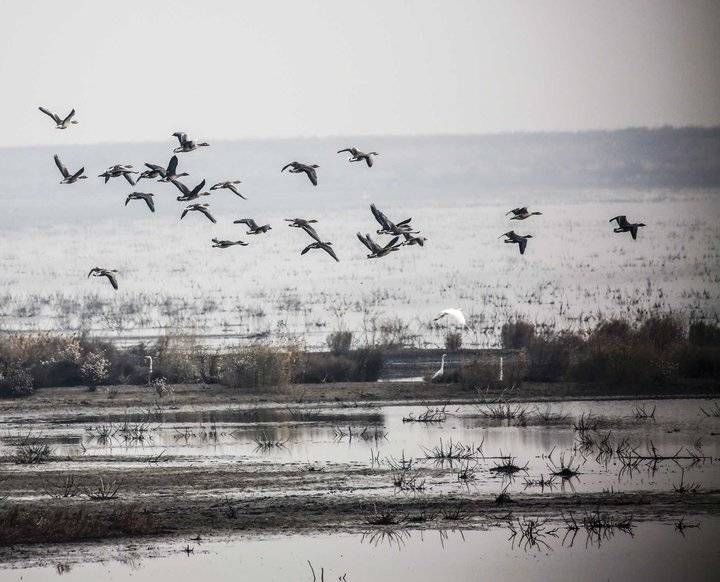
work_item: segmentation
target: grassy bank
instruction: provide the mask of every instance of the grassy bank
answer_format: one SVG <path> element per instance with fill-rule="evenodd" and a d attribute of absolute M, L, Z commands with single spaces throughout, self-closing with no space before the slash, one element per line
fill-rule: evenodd
<path fill-rule="evenodd" d="M 83 335 L 41 334 L 0 336 L 0 397 L 28 396 L 35 388 L 85 386 L 92 392 L 97 386 L 148 385 L 161 396 L 175 384 L 221 384 L 234 390 L 255 391 L 297 384 L 332 384 L 376 381 L 381 375 L 387 354 L 403 347 L 396 344 L 365 345 L 354 348 L 351 332 L 333 332 L 328 337 L 328 352 L 309 352 L 301 344 L 263 345 L 225 349 L 208 349 L 191 337 L 180 334 L 163 336 L 153 343 L 124 348 Z M 439 382 L 457 384 L 459 390 L 470 392 L 519 388 L 523 383 L 597 386 L 611 394 L 651 394 L 698 384 L 704 386 L 720 380 L 720 325 L 706 322 L 685 322 L 674 313 L 650 314 L 636 324 L 622 319 L 601 320 L 592 331 L 583 333 L 534 324 L 518 319 L 505 322 L 501 331 L 503 349 L 513 350 L 513 356 L 504 360 L 501 375 L 499 358 L 462 352 L 462 335 L 457 332 L 448 332 L 446 349 L 462 355 L 458 364 L 447 369 Z"/>

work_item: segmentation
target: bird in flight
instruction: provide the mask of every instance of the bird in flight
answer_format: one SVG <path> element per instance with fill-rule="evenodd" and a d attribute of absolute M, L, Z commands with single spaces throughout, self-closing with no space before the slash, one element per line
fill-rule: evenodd
<path fill-rule="evenodd" d="M 197 199 L 201 196 L 209 196 L 210 192 L 201 192 L 206 183 L 204 179 L 191 190 L 185 184 L 174 178 L 169 181 L 174 184 L 183 195 L 176 198 L 180 202 L 189 201 Z"/>
<path fill-rule="evenodd" d="M 357 234 L 358 239 L 371 251 L 367 258 L 379 258 L 385 256 L 391 252 L 398 250 L 401 247 L 397 243 L 399 236 L 394 237 L 389 243 L 382 247 L 370 238 L 369 233 L 364 236 L 359 232 Z"/>
<path fill-rule="evenodd" d="M 466 319 L 461 309 L 457 308 L 449 308 L 441 311 L 434 319 L 435 322 L 439 321 L 442 319 L 446 318 L 450 320 L 454 320 L 458 324 L 463 327 L 467 326 L 466 325 Z"/>
<path fill-rule="evenodd" d="M 118 286 L 117 280 L 115 274 L 119 271 L 112 269 L 107 269 L 96 267 L 92 268 L 88 274 L 88 278 L 92 276 L 95 277 L 106 277 L 114 289 L 117 290 Z"/>
<path fill-rule="evenodd" d="M 293 161 L 284 166 L 281 171 L 282 172 L 289 168 L 289 173 L 305 173 L 313 185 L 317 187 L 317 176 L 316 169 L 320 167 L 314 164 L 310 165 L 305 164 L 295 161 Z"/>
<path fill-rule="evenodd" d="M 317 241 L 308 245 L 302 250 L 300 254 L 302 255 L 306 254 L 309 250 L 319 249 L 324 251 L 330 255 L 334 259 L 338 262 L 340 262 L 336 254 L 332 248 L 332 242 L 327 242 Z"/>
<path fill-rule="evenodd" d="M 255 220 L 251 218 L 244 218 L 233 221 L 235 225 L 236 224 L 244 224 L 250 229 L 245 233 L 249 235 L 260 234 L 265 233 L 272 228 L 269 224 L 258 226 Z"/>
<path fill-rule="evenodd" d="M 241 183 L 241 180 L 234 180 L 232 181 L 226 181 L 217 183 L 210 187 L 210 190 L 227 189 L 231 191 L 238 196 L 245 200 L 248 200 L 244 195 L 240 193 L 235 185 Z"/>
<path fill-rule="evenodd" d="M 531 234 L 523 235 L 518 235 L 512 230 L 506 233 L 497 238 L 506 237 L 505 243 L 518 244 L 521 256 L 523 255 L 527 246 L 528 239 L 533 237 Z"/>
<path fill-rule="evenodd" d="M 542 212 L 528 212 L 528 207 L 517 208 L 513 209 L 506 213 L 506 215 L 513 214 L 510 220 L 524 220 L 534 215 L 542 215 Z"/>
<path fill-rule="evenodd" d="M 410 224 L 411 218 L 408 218 L 396 224 L 389 220 L 386 215 L 382 212 L 373 204 L 371 204 L 370 208 L 374 216 L 382 228 L 377 230 L 377 234 L 386 234 L 398 236 L 402 235 L 406 233 L 411 234 L 417 234 L 417 232 L 413 230 Z"/>
<path fill-rule="evenodd" d="M 143 178 L 151 178 L 160 177 L 159 181 L 164 182 L 171 181 L 180 177 L 187 176 L 190 174 L 184 172 L 179 174 L 177 172 L 178 159 L 176 155 L 173 155 L 169 161 L 167 167 L 165 168 L 159 165 L 149 163 L 145 163 L 145 166 L 149 168 L 141 174 L 137 181 Z"/>
<path fill-rule="evenodd" d="M 241 240 L 234 241 L 226 240 L 222 240 L 215 238 L 212 239 L 213 244 L 212 247 L 215 248 L 227 248 L 236 245 L 244 246 L 248 246 L 248 243 L 244 242 Z"/>
<path fill-rule="evenodd" d="M 201 213 L 207 217 L 212 223 L 216 223 L 216 220 L 208 210 L 209 204 L 205 203 L 205 204 L 194 203 L 187 206 L 183 211 L 180 218 L 181 220 L 185 217 L 188 212 L 196 211 Z"/>
<path fill-rule="evenodd" d="M 407 246 L 412 246 L 417 245 L 423 247 L 425 242 L 427 241 L 427 237 L 418 236 L 407 232 L 403 232 L 402 234 L 405 240 L 400 245 Z"/>
<path fill-rule="evenodd" d="M 133 166 L 131 165 L 113 165 L 97 177 L 103 177 L 106 184 L 110 178 L 113 178 L 123 176 L 130 185 L 134 186 L 135 182 L 130 174 L 138 174 L 138 172 L 132 170 Z"/>
<path fill-rule="evenodd" d="M 153 198 L 154 194 L 153 193 L 133 192 L 128 195 L 125 202 L 126 207 L 131 200 L 144 200 L 151 212 L 155 213 L 155 207 Z"/>
<path fill-rule="evenodd" d="M 616 233 L 621 233 L 630 232 L 633 240 L 637 240 L 638 231 L 639 227 L 643 227 L 647 226 L 643 223 L 630 223 L 625 215 L 620 215 L 613 218 L 608 222 L 616 221 L 617 227 L 612 230 Z"/>
<path fill-rule="evenodd" d="M 368 167 L 373 167 L 373 161 L 371 156 L 376 156 L 380 154 L 377 152 L 371 152 L 365 153 L 361 151 L 354 147 L 343 149 L 336 152 L 339 154 L 344 152 L 348 152 L 351 156 L 348 161 L 353 162 L 365 161 Z"/>
<path fill-rule="evenodd" d="M 184 153 L 193 151 L 200 147 L 209 147 L 210 144 L 205 142 L 198 143 L 187 138 L 187 134 L 183 132 L 176 132 L 171 135 L 176 137 L 179 142 L 179 146 L 172 151 L 175 153 Z"/>
<path fill-rule="evenodd" d="M 294 218 L 292 219 L 283 219 L 288 222 L 289 222 L 288 226 L 302 229 L 310 236 L 318 242 L 322 242 L 318 234 L 315 230 L 311 224 L 319 222 L 315 219 Z"/>
<path fill-rule="evenodd" d="M 63 184 L 71 184 L 75 182 L 80 179 L 87 179 L 87 176 L 84 175 L 84 167 L 79 170 L 72 175 L 61 161 L 58 155 L 54 154 L 54 160 L 56 165 L 60 171 L 63 177 L 60 183 Z"/>
<path fill-rule="evenodd" d="M 56 124 L 56 129 L 67 129 L 70 124 L 75 124 L 80 123 L 73 119 L 75 113 L 75 109 L 72 109 L 70 113 L 64 118 L 61 118 L 56 114 L 42 107 L 39 107 L 39 110 L 49 116 Z"/>

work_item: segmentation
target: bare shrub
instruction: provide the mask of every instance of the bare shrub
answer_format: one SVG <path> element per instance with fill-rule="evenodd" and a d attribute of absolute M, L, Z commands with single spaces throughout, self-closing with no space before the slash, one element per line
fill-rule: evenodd
<path fill-rule="evenodd" d="M 326 341 L 331 353 L 335 355 L 345 355 L 350 351 L 353 335 L 351 331 L 336 331 L 329 334 Z"/>
<path fill-rule="evenodd" d="M 297 363 L 297 352 L 294 348 L 283 349 L 266 346 L 254 346 L 239 348 L 225 356 L 222 363 L 221 378 L 223 384 L 235 389 L 280 386 L 287 385 L 293 376 Z"/>
<path fill-rule="evenodd" d="M 515 321 L 506 322 L 501 329 L 501 340 L 503 348 L 508 349 L 515 349 L 528 348 L 535 335 L 535 329 L 533 325 L 518 317 Z"/>

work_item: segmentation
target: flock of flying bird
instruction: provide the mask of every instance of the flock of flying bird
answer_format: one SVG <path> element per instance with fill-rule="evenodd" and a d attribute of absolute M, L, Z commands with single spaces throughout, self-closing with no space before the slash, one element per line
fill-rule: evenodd
<path fill-rule="evenodd" d="M 120 164 L 112 166 L 99 175 L 106 183 L 112 178 L 123 177 L 132 187 L 144 179 L 155 179 L 159 182 L 170 182 L 177 188 L 181 195 L 176 198 L 178 202 L 192 202 L 183 209 L 180 220 L 192 211 L 200 213 L 213 223 L 217 222 L 209 208 L 209 203 L 195 202 L 217 190 L 226 189 L 243 199 L 247 199 L 238 189 L 239 180 L 226 180 L 215 184 L 205 191 L 205 178 L 191 189 L 179 179 L 188 176 L 185 172 L 178 173 L 178 156 L 173 154 L 166 167 L 145 162 L 146 169 L 140 172 L 134 170 L 132 165 Z M 372 203 L 369 208 L 381 228 L 375 232 L 379 235 L 388 235 L 394 237 L 385 244 L 380 244 L 368 234 L 356 233 L 357 239 L 370 251 L 366 258 L 381 258 L 405 246 L 423 246 L 427 239 L 414 229 L 410 218 L 394 223 Z M 313 226 L 318 220 L 302 218 L 285 219 L 289 227 L 300 228 L 314 240 L 300 251 L 301 256 L 312 250 L 323 250 L 335 260 L 339 261 L 330 241 L 324 241 Z M 304 173 L 314 187 L 318 184 L 317 171 L 318 165 L 294 161 L 285 165 L 281 170 L 296 174 Z M 209 147 L 209 143 L 192 141 L 184 132 L 174 132 L 179 144 L 173 151 L 174 154 L 191 152 L 203 147 Z M 83 168 L 71 173 L 56 153 L 54 160 L 62 176 L 61 184 L 71 184 L 86 178 Z M 637 239 L 638 229 L 647 225 L 640 223 L 630 223 L 625 215 L 613 217 L 610 222 L 616 221 L 615 233 L 630 232 L 633 239 Z M 368 168 L 373 168 L 373 156 L 379 156 L 378 152 L 363 152 L 353 147 L 338 150 L 350 155 L 349 162 L 364 162 Z M 77 122 L 74 109 L 64 118 L 40 106 L 41 111 L 54 121 L 56 129 L 66 129 Z M 521 255 L 525 253 L 531 234 L 521 235 L 512 230 L 501 235 L 506 243 L 517 244 Z M 251 217 L 234 220 L 234 224 L 243 224 L 248 228 L 246 235 L 257 235 L 266 233 L 272 228 L 269 224 L 259 225 Z M 134 191 L 126 196 L 125 205 L 134 200 L 143 200 L 151 212 L 155 212 L 154 193 Z M 94 267 L 87 276 L 106 277 L 114 289 L 118 289 L 116 270 Z M 514 208 L 505 215 L 513 214 L 509 220 L 525 220 L 542 212 L 529 212 L 527 207 Z M 248 246 L 243 240 L 223 240 L 212 238 L 212 247 L 224 249 L 233 246 Z"/>

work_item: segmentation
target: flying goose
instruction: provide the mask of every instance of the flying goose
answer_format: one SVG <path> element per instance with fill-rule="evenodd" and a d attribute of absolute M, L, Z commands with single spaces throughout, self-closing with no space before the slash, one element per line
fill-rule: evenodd
<path fill-rule="evenodd" d="M 197 143 L 187 138 L 187 134 L 183 132 L 176 132 L 171 135 L 177 137 L 180 145 L 172 151 L 175 153 L 184 153 L 192 151 L 200 147 L 207 147 L 211 144 L 205 142 Z"/>
<path fill-rule="evenodd" d="M 399 236 L 394 237 L 388 244 L 382 247 L 372 240 L 368 233 L 364 237 L 359 231 L 357 234 L 358 239 L 371 251 L 371 254 L 367 255 L 367 258 L 379 258 L 399 249 L 401 246 L 396 244 L 399 239 Z"/>
<path fill-rule="evenodd" d="M 371 156 L 376 156 L 380 154 L 377 152 L 371 152 L 365 153 L 361 151 L 354 147 L 353 147 L 340 150 L 336 153 L 341 153 L 346 152 L 350 153 L 351 157 L 348 161 L 351 162 L 365 161 L 368 167 L 373 167 L 373 161 Z"/>
<path fill-rule="evenodd" d="M 249 229 L 245 234 L 252 235 L 265 233 L 272 228 L 269 224 L 258 226 L 255 220 L 251 218 L 244 218 L 233 221 L 234 224 L 245 224 Z"/>
<path fill-rule="evenodd" d="M 610 219 L 609 222 L 616 221 L 618 227 L 613 229 L 613 232 L 618 233 L 630 232 L 633 240 L 637 240 L 638 228 L 647 226 L 643 223 L 630 223 L 625 215 L 620 215 Z"/>
<path fill-rule="evenodd" d="M 338 262 L 340 261 L 332 248 L 331 249 L 332 242 L 327 242 L 317 241 L 308 245 L 302 250 L 300 254 L 303 255 L 309 251 L 315 249 L 319 249 L 323 250 L 329 254 L 333 258 Z"/>
<path fill-rule="evenodd" d="M 410 224 L 411 218 L 408 218 L 396 224 L 392 222 L 373 204 L 371 204 L 370 208 L 374 216 L 382 228 L 376 231 L 379 234 L 387 234 L 399 236 L 405 233 L 413 234 L 417 234 L 417 231 L 413 231 L 412 227 Z"/>
<path fill-rule="evenodd" d="M 427 237 L 418 236 L 405 232 L 402 233 L 405 240 L 400 245 L 406 246 L 410 246 L 417 245 L 423 247 L 425 242 L 427 241 Z"/>
<path fill-rule="evenodd" d="M 248 246 L 248 243 L 244 242 L 241 240 L 234 241 L 226 240 L 220 240 L 216 238 L 211 239 L 213 243 L 212 248 L 227 248 L 236 245 L 244 246 Z"/>
<path fill-rule="evenodd" d="M 317 187 L 317 176 L 316 169 L 320 167 L 314 164 L 312 165 L 308 165 L 295 161 L 293 161 L 284 166 L 281 171 L 282 172 L 289 168 L 289 173 L 305 173 L 313 185 Z"/>
<path fill-rule="evenodd" d="M 54 154 L 54 160 L 56 165 L 60 171 L 63 177 L 60 183 L 63 184 L 71 184 L 75 182 L 80 179 L 87 179 L 87 176 L 83 175 L 84 171 L 84 167 L 79 170 L 73 174 L 70 174 L 66 167 L 61 161 L 58 155 Z"/>
<path fill-rule="evenodd" d="M 184 184 L 175 178 L 174 178 L 169 181 L 176 186 L 183 195 L 176 198 L 179 201 L 189 201 L 197 199 L 201 196 L 209 196 L 210 192 L 201 192 L 206 183 L 204 179 L 191 190 Z"/>
<path fill-rule="evenodd" d="M 151 212 L 155 213 L 155 207 L 153 199 L 154 193 L 132 192 L 127 197 L 125 202 L 125 206 L 127 206 L 130 200 L 144 200 Z"/>
<path fill-rule="evenodd" d="M 314 219 L 295 218 L 291 219 L 283 219 L 288 222 L 289 222 L 288 226 L 291 227 L 300 228 L 306 232 L 310 236 L 318 242 L 322 242 L 319 236 L 315 230 L 311 225 L 311 223 L 317 223 L 318 221 Z"/>
<path fill-rule="evenodd" d="M 169 161 L 167 167 L 149 163 L 145 163 L 145 166 L 149 168 L 149 170 L 144 171 L 138 179 L 138 182 L 142 177 L 151 178 L 160 177 L 159 181 L 164 182 L 170 181 L 173 179 L 190 175 L 184 172 L 179 174 L 177 172 L 178 159 L 176 155 L 173 155 Z"/>
<path fill-rule="evenodd" d="M 75 124 L 80 123 L 73 119 L 75 112 L 74 107 L 69 114 L 63 120 L 56 114 L 42 107 L 37 108 L 42 112 L 49 116 L 56 124 L 56 129 L 67 129 L 70 124 Z"/>
<path fill-rule="evenodd" d="M 518 235 L 512 230 L 506 233 L 497 238 L 506 237 L 505 243 L 514 243 L 519 245 L 520 254 L 523 255 L 525 251 L 527 244 L 528 239 L 533 237 L 531 234 L 523 235 Z"/>
<path fill-rule="evenodd" d="M 240 193 L 235 185 L 242 182 L 239 180 L 234 180 L 232 181 L 226 181 L 217 183 L 210 187 L 210 190 L 227 189 L 231 191 L 238 196 L 245 200 L 248 200 L 244 195 Z"/>
<path fill-rule="evenodd" d="M 513 209 L 506 213 L 506 215 L 513 214 L 510 220 L 524 220 L 534 215 L 542 215 L 542 212 L 535 212 L 529 213 L 527 207 L 517 208 Z"/>
<path fill-rule="evenodd" d="M 133 166 L 131 165 L 120 165 L 111 166 L 111 167 L 97 177 L 104 177 L 105 184 L 110 178 L 114 178 L 122 176 L 127 180 L 130 185 L 134 186 L 135 182 L 130 174 L 138 174 L 137 171 L 132 170 Z"/>
<path fill-rule="evenodd" d="M 180 218 L 182 220 L 188 212 L 195 211 L 199 212 L 205 215 L 212 223 L 216 223 L 216 220 L 208 210 L 209 204 L 205 203 L 205 204 L 194 203 L 187 206 L 183 211 Z"/>
<path fill-rule="evenodd" d="M 117 290 L 118 286 L 117 280 L 115 274 L 119 271 L 112 269 L 106 269 L 97 267 L 93 267 L 88 274 L 88 278 L 92 276 L 95 277 L 106 277 L 114 289 Z"/>

